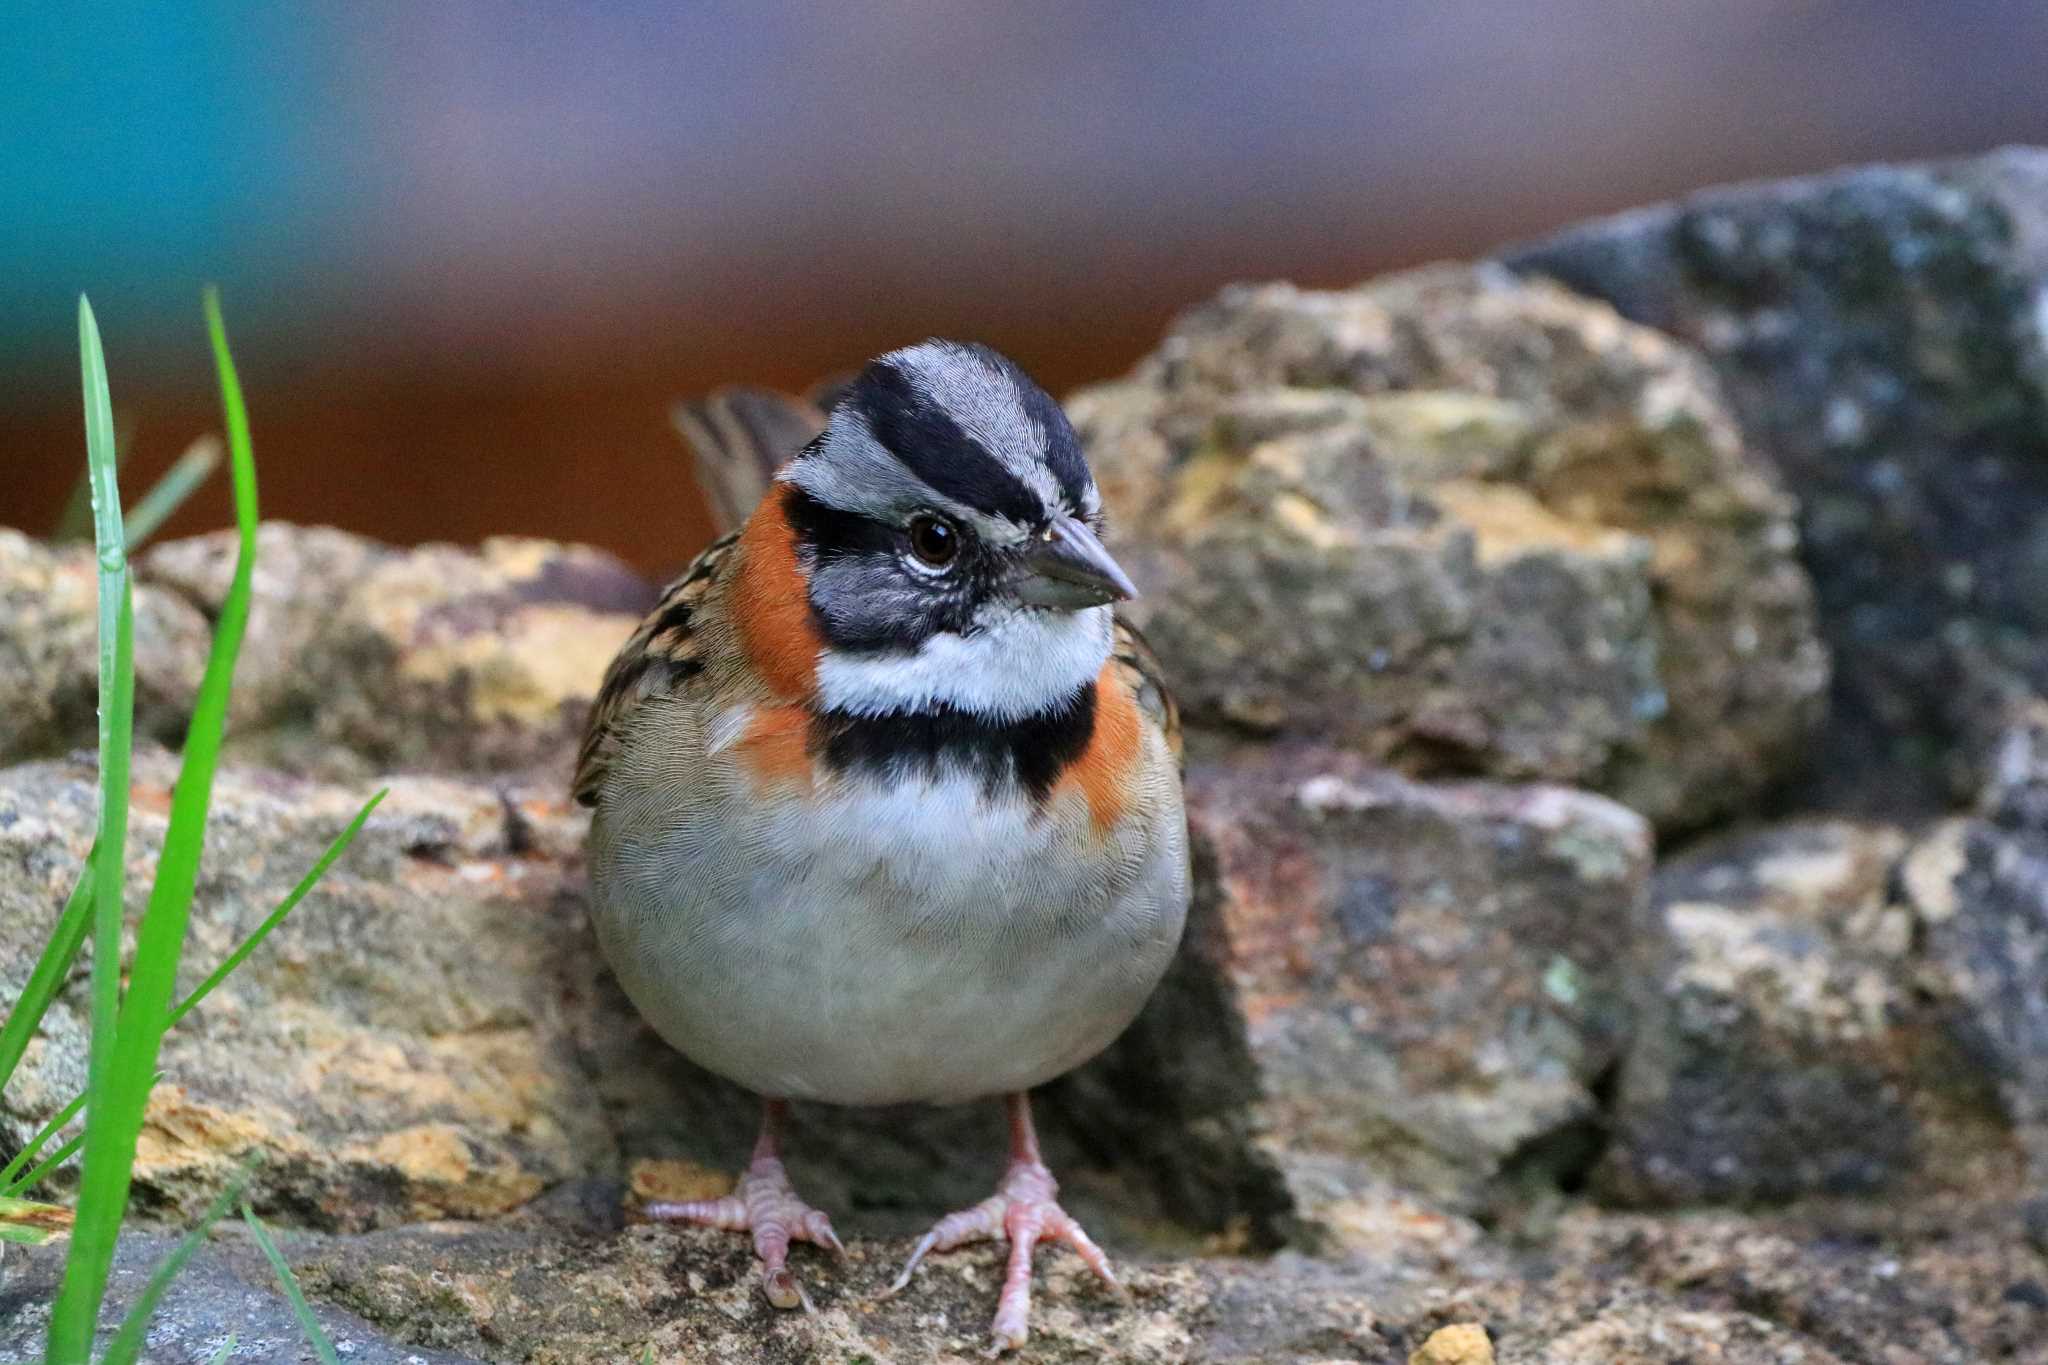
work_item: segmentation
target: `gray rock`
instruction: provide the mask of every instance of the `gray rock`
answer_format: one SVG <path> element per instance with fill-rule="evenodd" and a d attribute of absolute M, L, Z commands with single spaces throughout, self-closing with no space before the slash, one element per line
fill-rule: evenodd
<path fill-rule="evenodd" d="M 96 562 L 90 546 L 53 547 L 0 527 L 0 763 L 54 755 L 75 747 L 93 747 L 97 741 L 97 679 Z M 139 735 L 171 741 L 182 735 L 209 648 L 210 629 L 201 614 L 175 594 L 141 582 L 133 590 L 136 677 L 135 720 Z"/>
<path fill-rule="evenodd" d="M 1980 713 L 2048 685 L 2048 371 L 2043 353 L 2041 300 L 2048 281 L 2048 151 L 2015 148 L 1980 158 L 1925 166 L 1872 166 L 1809 179 L 1726 188 L 1585 225 L 1506 254 L 1515 269 L 1551 276 L 1701 350 L 1713 364 L 1753 446 L 1770 457 L 1801 501 L 1801 553 L 1818 589 L 1825 634 L 1836 657 L 1835 726 L 1815 771 L 1820 798 L 1868 809 L 1931 810 L 1975 785 L 1967 773 Z"/>
<path fill-rule="evenodd" d="M 185 1266 L 153 1316 L 140 1360 L 145 1365 L 198 1365 L 211 1360 L 232 1334 L 236 1342 L 230 1361 L 282 1365 L 319 1360 L 264 1256 L 239 1227 L 223 1226 Z M 43 1359 L 43 1339 L 61 1276 L 61 1243 L 23 1255 L 14 1247 L 18 1262 L 0 1269 L 0 1365 L 30 1365 Z M 340 1357 L 354 1365 L 459 1365 L 477 1359 L 393 1340 L 351 1313 L 326 1303 L 313 1306 L 317 1321 Z M 129 1231 L 117 1247 L 102 1316 L 102 1348 L 160 1261 L 174 1248 L 176 1237 L 160 1233 Z M 298 1239 L 286 1236 L 285 1247 L 294 1250 Z"/>
<path fill-rule="evenodd" d="M 1811 593 L 1793 558 L 1792 503 L 1740 439 L 1711 373 L 1683 347 L 1554 287 L 1517 283 L 1503 271 L 1443 267 L 1337 292 L 1238 286 L 1186 315 L 1127 381 L 1077 393 L 1070 404 L 1145 596 L 1134 604 L 1198 726 L 1329 738 L 1412 772 L 1479 774 L 1593 785 L 1668 826 L 1696 825 L 1735 808 L 1791 766 L 1818 719 L 1827 665 L 1813 632 Z"/>
<path fill-rule="evenodd" d="M 1573 1133 L 1596 1119 L 1598 1080 L 1616 1064 L 1635 1027 L 1638 995 L 1662 953 L 1648 911 L 1649 828 L 1635 814 L 1599 797 L 1550 786 L 1417 785 L 1332 750 L 1297 749 L 1194 774 L 1191 824 L 1214 842 L 1222 896 L 1220 933 L 1194 943 L 1230 984 L 1258 1080 L 1257 1127 L 1307 1218 L 1339 1230 L 1380 1179 L 1456 1207 L 1481 1207 L 1546 1161 L 1567 1159 Z"/>
<path fill-rule="evenodd" d="M 1799 1196 L 1954 1191 L 2016 1178 L 2021 1164 L 1989 1074 L 1956 1045 L 1941 1007 L 1928 1000 L 1931 965 L 1923 957 L 1924 926 L 1915 910 L 1892 899 L 1894 873 L 1908 840 L 1895 826 L 1817 820 L 1776 825 L 1698 847 L 1658 869 L 1655 897 L 1673 944 L 1654 1009 L 1647 1010 L 1617 1088 L 1611 1144 L 1595 1174 L 1596 1189 L 1612 1199 L 1663 1204 L 1778 1201 Z"/>
<path fill-rule="evenodd" d="M 1950 1026 L 1974 1071 L 1990 1078 L 2034 1159 L 2036 1176 L 2048 1177 L 2048 829 L 2014 827 L 1987 820 L 1953 820 L 1938 827 L 1908 858 L 1902 880 L 1924 927 L 1930 989 L 1947 1009 Z"/>

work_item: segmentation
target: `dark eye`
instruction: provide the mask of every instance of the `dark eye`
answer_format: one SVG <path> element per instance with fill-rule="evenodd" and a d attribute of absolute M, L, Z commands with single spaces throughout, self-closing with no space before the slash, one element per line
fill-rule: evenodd
<path fill-rule="evenodd" d="M 912 550 L 921 561 L 933 567 L 942 567 L 950 563 L 957 556 L 959 547 L 959 534 L 950 523 L 934 515 L 922 514 L 913 519 L 909 526 L 909 537 Z"/>

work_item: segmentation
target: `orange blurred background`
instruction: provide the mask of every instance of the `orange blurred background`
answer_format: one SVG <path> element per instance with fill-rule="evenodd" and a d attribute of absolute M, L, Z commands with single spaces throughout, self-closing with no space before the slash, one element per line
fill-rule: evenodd
<path fill-rule="evenodd" d="M 1175 313 L 1230 279 L 1283 277 L 1332 286 L 1426 258 L 1459 255 L 1716 181 L 2048 140 L 2048 8 L 1973 0 L 1883 5 L 1837 0 L 1723 0 L 1708 6 L 1532 0 L 1513 6 L 1398 0 L 1363 3 L 1012 5 L 883 0 L 863 5 L 471 4 L 257 7 L 221 4 L 15 16 L 0 71 L 0 306 L 0 523 L 50 527 L 82 463 L 73 306 L 89 291 L 106 335 L 132 498 L 217 417 L 197 304 L 201 281 L 220 280 L 253 412 L 266 514 L 410 542 L 516 532 L 595 542 L 658 574 L 685 560 L 709 533 L 665 416 L 673 397 L 736 378 L 792 387 L 928 333 L 979 338 L 1014 354 L 1056 392 L 1125 369 Z M 226 490 L 218 478 L 178 515 L 170 534 L 225 524 Z"/>

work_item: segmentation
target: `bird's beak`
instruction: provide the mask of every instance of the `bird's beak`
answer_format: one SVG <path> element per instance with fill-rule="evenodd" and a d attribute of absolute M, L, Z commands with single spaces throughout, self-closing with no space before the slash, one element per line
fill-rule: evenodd
<path fill-rule="evenodd" d="M 1062 514 L 1025 548 L 1013 585 L 1016 596 L 1026 604 L 1075 611 L 1137 596 L 1136 587 L 1085 522 Z"/>

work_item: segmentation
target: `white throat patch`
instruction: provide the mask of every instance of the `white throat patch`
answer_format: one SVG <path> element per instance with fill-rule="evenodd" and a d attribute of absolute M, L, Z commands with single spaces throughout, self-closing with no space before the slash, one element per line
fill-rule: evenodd
<path fill-rule="evenodd" d="M 851 656 L 827 650 L 817 662 L 819 701 L 822 708 L 869 716 L 922 711 L 942 703 L 998 723 L 1022 719 L 1064 699 L 1095 678 L 1110 655 L 1114 615 L 1107 605 L 1067 613 L 1005 606 L 973 634 L 939 634 L 927 639 L 913 655 Z"/>

